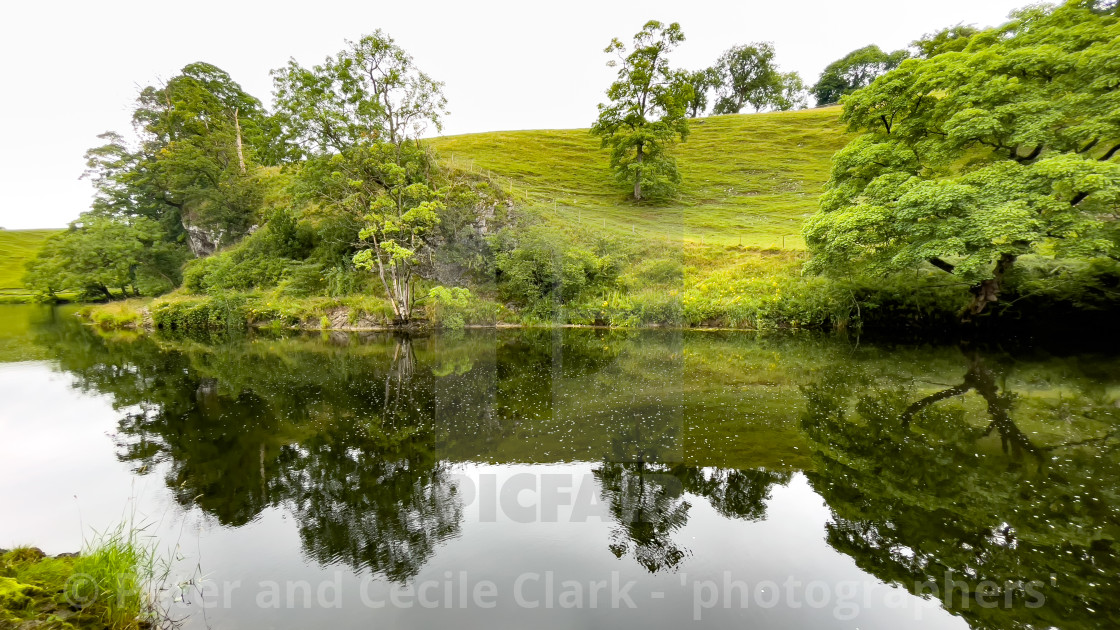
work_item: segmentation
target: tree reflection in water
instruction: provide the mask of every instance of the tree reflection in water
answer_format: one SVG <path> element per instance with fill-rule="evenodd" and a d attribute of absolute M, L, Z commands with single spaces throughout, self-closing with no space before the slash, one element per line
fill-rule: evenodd
<path fill-rule="evenodd" d="M 294 516 L 306 556 L 321 564 L 341 563 L 401 582 L 415 576 L 443 542 L 460 534 L 464 508 L 450 472 L 456 450 L 488 447 L 496 440 L 521 445 L 520 433 L 551 432 L 585 410 L 578 397 L 587 378 L 606 369 L 626 387 L 625 373 L 615 365 L 621 346 L 587 334 L 566 341 L 562 367 L 558 373 L 551 336 L 528 332 L 495 345 L 494 338 L 483 339 L 483 351 L 468 340 L 446 346 L 401 336 L 376 337 L 354 346 L 354 338 L 225 341 L 221 343 L 102 336 L 80 326 L 62 325 L 45 334 L 60 364 L 86 390 L 111 394 L 122 413 L 117 432 L 118 456 L 142 473 L 162 469 L 172 495 L 183 507 L 197 507 L 224 526 L 246 526 L 268 508 L 284 508 Z M 687 522 L 693 496 L 708 500 L 721 515 L 752 520 L 762 519 L 771 486 L 789 481 L 788 473 L 689 466 L 675 461 L 681 421 L 678 402 L 654 396 L 643 404 L 609 407 L 603 440 L 587 442 L 602 458 L 594 471 L 615 522 L 607 548 L 616 556 L 631 555 L 647 571 L 674 570 L 690 553 L 673 538 Z M 567 389 L 560 398 L 553 379 L 564 379 Z"/>
<path fill-rule="evenodd" d="M 1120 501 L 1115 476 L 1120 467 L 1120 442 L 1109 404 L 1084 394 L 1077 404 L 1083 415 L 1099 425 L 1098 436 L 1038 444 L 1012 420 L 1017 395 L 998 386 L 1011 369 L 966 347 L 966 372 L 959 384 L 919 398 L 899 379 L 873 377 L 870 370 L 853 363 L 834 366 L 823 380 L 802 389 L 807 405 L 800 423 L 814 447 L 814 469 L 806 474 L 815 490 L 827 501 L 833 515 L 826 534 L 831 546 L 853 558 L 862 569 L 914 593 L 941 599 L 946 608 L 978 627 L 1120 627 L 1114 602 L 1120 601 L 1120 568 L 1114 544 L 1120 534 Z M 970 412 L 969 393 L 978 395 L 984 409 Z M 1001 449 L 993 453 L 985 445 L 997 435 Z M 1049 422 L 1062 422 L 1054 413 Z"/>

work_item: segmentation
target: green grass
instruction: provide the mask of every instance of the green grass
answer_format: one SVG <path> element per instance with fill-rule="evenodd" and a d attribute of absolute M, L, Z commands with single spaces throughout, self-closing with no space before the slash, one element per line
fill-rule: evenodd
<path fill-rule="evenodd" d="M 627 260 L 620 291 L 574 307 L 567 317 L 574 323 L 605 322 L 615 325 L 679 322 L 694 326 L 759 327 L 764 322 L 819 325 L 834 312 L 842 319 L 845 306 L 835 295 L 824 295 L 822 282 L 802 279 L 801 267 L 808 254 L 800 233 L 803 222 L 817 210 L 818 197 L 829 176 L 832 155 L 850 140 L 839 121 L 840 107 L 790 112 L 719 116 L 690 120 L 690 136 L 673 149 L 683 183 L 673 199 L 636 203 L 629 198 L 629 188 L 616 180 L 609 168 L 607 152 L 587 129 L 495 132 L 437 138 L 430 142 L 445 166 L 455 171 L 483 173 L 507 191 L 524 214 L 530 214 L 588 244 L 604 237 L 621 244 Z M 681 274 L 659 282 L 651 271 L 672 261 L 680 265 Z M 680 309 L 662 303 L 679 299 Z"/>
<path fill-rule="evenodd" d="M 156 557 L 153 546 L 144 539 L 142 529 L 122 525 L 97 536 L 87 543 L 78 557 L 45 557 L 38 549 L 22 547 L 0 555 L 0 628 L 36 628 L 137 630 L 165 620 L 166 616 L 159 612 L 152 596 L 153 588 L 167 578 L 168 564 Z"/>
<path fill-rule="evenodd" d="M 524 208 L 535 210 L 550 221 L 573 228 L 582 227 L 609 235 L 630 235 L 685 244 L 732 245 L 802 249 L 801 223 L 817 209 L 817 196 L 828 178 L 831 156 L 849 140 L 838 121 L 839 107 L 792 112 L 720 116 L 691 120 L 688 140 L 677 145 L 674 152 L 683 182 L 678 198 L 669 201 L 636 203 L 629 200 L 627 187 L 617 182 L 609 169 L 607 153 L 586 129 L 495 132 L 437 138 L 430 141 L 446 165 L 458 170 L 489 172 Z"/>
<path fill-rule="evenodd" d="M 22 282 L 26 262 L 35 256 L 47 238 L 62 230 L 44 229 L 42 230 L 0 230 L 0 303 L 11 301 L 26 301 L 30 296 Z"/>

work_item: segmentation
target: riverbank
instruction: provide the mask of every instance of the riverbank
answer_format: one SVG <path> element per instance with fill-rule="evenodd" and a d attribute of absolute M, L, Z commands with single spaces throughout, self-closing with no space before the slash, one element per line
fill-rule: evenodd
<path fill-rule="evenodd" d="M 834 279 L 801 275 L 803 255 L 789 252 L 713 246 L 690 252 L 677 279 L 658 277 L 659 271 L 638 263 L 612 290 L 596 292 L 565 303 L 535 303 L 531 309 L 506 300 L 494 286 L 450 289 L 420 285 L 410 330 L 529 326 L 590 326 L 612 328 L 660 328 L 770 330 L 791 329 L 834 330 L 935 335 L 962 330 L 961 313 L 972 297 L 967 285 L 946 282 L 943 272 L 933 271 L 880 278 Z M 372 331 L 397 330 L 389 301 L 375 294 L 295 296 L 282 289 L 193 293 L 183 289 L 159 298 L 139 298 L 81 307 L 79 317 L 101 328 L 192 332 L 261 329 L 290 330 Z M 1120 294 L 1112 289 L 1120 278 L 1116 263 L 1055 266 L 1051 260 L 1024 260 L 1007 281 L 1002 298 L 964 328 L 1022 330 L 1075 329 L 1110 319 L 1120 308 Z"/>
<path fill-rule="evenodd" d="M 10 551 L 0 549 L 0 630 L 31 630 L 35 629 L 70 630 L 89 629 L 134 630 L 153 627 L 146 619 L 151 611 L 144 581 L 144 551 L 131 539 L 109 538 L 85 554 L 70 553 L 48 556 L 36 547 L 21 547 Z"/>

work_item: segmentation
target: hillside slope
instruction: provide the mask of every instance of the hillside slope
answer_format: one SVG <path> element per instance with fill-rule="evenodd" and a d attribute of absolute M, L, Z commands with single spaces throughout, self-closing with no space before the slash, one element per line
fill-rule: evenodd
<path fill-rule="evenodd" d="M 61 231 L 54 229 L 42 230 L 0 230 L 0 302 L 5 298 L 13 299 L 26 293 L 22 280 L 25 264 L 29 260 L 34 257 L 48 237 Z"/>
<path fill-rule="evenodd" d="M 456 169 L 489 171 L 504 186 L 510 187 L 517 201 L 554 221 L 655 238 L 669 237 L 697 243 L 801 249 L 800 225 L 816 208 L 818 194 L 828 177 L 831 156 L 848 141 L 839 120 L 840 107 L 804 111 L 709 117 L 690 121 L 691 135 L 673 151 L 683 180 L 679 198 L 663 203 L 635 203 L 627 199 L 627 186 L 617 183 L 608 167 L 608 153 L 586 129 L 495 132 L 436 138 L 430 142 L 446 165 Z"/>

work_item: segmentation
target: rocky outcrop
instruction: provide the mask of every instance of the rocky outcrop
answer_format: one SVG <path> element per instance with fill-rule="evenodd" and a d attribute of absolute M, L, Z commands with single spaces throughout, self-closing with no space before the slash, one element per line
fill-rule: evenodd
<path fill-rule="evenodd" d="M 220 247 L 223 235 L 221 231 L 211 231 L 196 225 L 191 225 L 184 222 L 183 226 L 186 232 L 188 246 L 195 257 L 203 257 L 211 255 Z"/>

